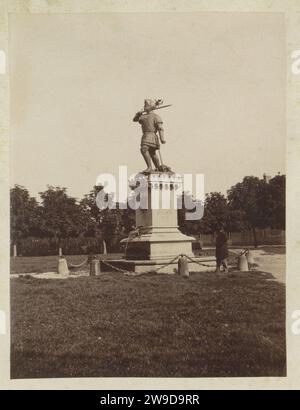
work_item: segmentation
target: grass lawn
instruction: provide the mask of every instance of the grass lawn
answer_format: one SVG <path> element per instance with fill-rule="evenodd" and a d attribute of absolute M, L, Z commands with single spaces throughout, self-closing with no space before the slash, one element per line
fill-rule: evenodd
<path fill-rule="evenodd" d="M 26 257 L 19 256 L 10 258 L 10 272 L 13 274 L 19 273 L 46 272 L 53 272 L 57 271 L 58 256 L 52 256 Z M 87 255 L 72 255 L 70 256 L 66 256 L 68 262 L 70 262 L 73 264 L 79 264 L 84 261 L 87 257 Z M 121 254 L 109 254 L 105 255 L 101 255 L 101 258 L 112 259 L 121 257 Z M 80 269 L 88 269 L 86 264 Z M 73 271 L 79 270 L 75 268 L 71 270 Z"/>
<path fill-rule="evenodd" d="M 55 271 L 57 270 L 58 256 L 25 257 L 19 256 L 17 257 L 11 257 L 10 262 L 10 271 L 12 274 L 21 273 L 44 272 Z M 285 254 L 285 247 L 281 246 L 276 247 L 266 246 L 257 248 L 263 250 L 267 253 L 272 254 Z M 70 262 L 73 264 L 79 264 L 87 258 L 87 255 L 73 255 L 69 256 L 66 256 L 68 262 Z M 238 264 L 236 258 L 238 253 L 234 252 L 234 247 L 230 247 L 233 249 L 233 252 L 231 252 L 229 247 L 229 264 L 234 266 Z M 215 256 L 215 248 L 210 248 L 208 249 L 204 249 L 201 253 L 202 256 Z M 98 255 L 102 258 L 109 259 L 117 259 L 121 258 L 124 254 L 119 254 Z M 85 266 L 79 269 L 88 269 L 86 264 Z M 72 271 L 76 272 L 77 268 L 73 268 Z M 237 249 L 243 249 L 242 246 Z"/>
<path fill-rule="evenodd" d="M 52 280 L 28 278 L 15 278 L 11 280 L 11 378 L 63 377 L 166 377 L 277 376 L 286 375 L 285 330 L 285 286 L 275 281 L 270 281 L 260 272 L 242 273 L 233 273 L 227 276 L 204 273 L 194 273 L 187 279 L 173 275 L 145 275 L 136 277 L 126 276 L 117 273 L 63 280 Z"/>

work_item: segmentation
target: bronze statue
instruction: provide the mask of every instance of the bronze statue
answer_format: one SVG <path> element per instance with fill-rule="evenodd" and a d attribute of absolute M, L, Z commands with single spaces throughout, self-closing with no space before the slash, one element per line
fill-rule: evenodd
<path fill-rule="evenodd" d="M 148 167 L 142 172 L 147 173 L 151 173 L 152 169 L 152 161 L 156 171 L 169 171 L 169 167 L 164 167 L 159 158 L 156 151 L 160 149 L 160 143 L 165 144 L 166 142 L 164 136 L 163 122 L 159 115 L 158 115 L 152 111 L 157 109 L 162 108 L 169 106 L 161 106 L 162 100 L 158 100 L 154 101 L 150 99 L 146 99 L 144 102 L 144 110 L 138 111 L 132 120 L 141 124 L 143 134 L 141 141 L 141 152 L 146 163 Z"/>

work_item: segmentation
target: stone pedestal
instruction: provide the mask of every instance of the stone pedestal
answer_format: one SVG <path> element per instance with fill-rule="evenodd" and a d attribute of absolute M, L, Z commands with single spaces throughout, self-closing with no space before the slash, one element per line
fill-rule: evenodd
<path fill-rule="evenodd" d="M 124 259 L 109 261 L 112 266 L 123 269 L 139 273 L 153 271 L 159 268 L 161 273 L 175 273 L 177 270 L 177 261 L 166 267 L 163 266 L 179 255 L 184 254 L 189 256 L 195 258 L 192 249 L 192 243 L 196 238 L 182 234 L 179 230 L 178 225 L 177 208 L 176 203 L 182 194 L 182 179 L 180 175 L 172 173 L 166 173 L 154 172 L 148 175 L 141 174 L 133 183 L 133 188 L 140 187 L 145 187 L 147 194 L 147 201 L 142 203 L 145 209 L 141 207 L 136 209 L 136 224 L 137 230 L 126 239 L 122 241 L 125 247 Z M 212 270 L 214 266 L 214 258 L 209 257 L 201 258 L 197 257 L 198 261 L 204 260 L 212 265 Z M 194 271 L 204 270 L 198 265 L 193 263 Z M 108 270 L 104 263 L 100 270 Z"/>
<path fill-rule="evenodd" d="M 141 177 L 137 182 L 146 189 L 148 194 L 147 203 L 142 205 L 147 205 L 147 209 L 138 208 L 136 211 L 136 226 L 138 232 L 136 236 L 124 240 L 126 248 L 125 257 L 126 260 L 151 260 L 155 261 L 166 260 L 170 260 L 178 255 L 182 253 L 193 256 L 191 244 L 195 238 L 184 235 L 178 230 L 177 205 L 177 201 L 182 192 L 182 181 L 181 176 L 170 173 L 162 173 L 156 172 Z"/>

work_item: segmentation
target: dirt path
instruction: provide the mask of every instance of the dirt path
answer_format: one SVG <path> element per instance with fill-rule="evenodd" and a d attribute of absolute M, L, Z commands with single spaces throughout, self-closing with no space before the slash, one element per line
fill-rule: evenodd
<path fill-rule="evenodd" d="M 254 259 L 258 266 L 258 270 L 268 273 L 272 274 L 276 280 L 284 284 L 286 280 L 286 255 L 284 254 L 269 253 L 261 249 L 251 250 L 254 256 Z M 243 249 L 235 249 L 235 252 L 239 251 L 243 251 Z"/>
<path fill-rule="evenodd" d="M 285 283 L 286 279 L 286 258 L 285 254 L 269 254 L 262 250 L 254 250 L 254 257 L 256 262 L 259 266 L 259 269 L 265 272 L 272 273 L 276 280 L 280 282 Z"/>

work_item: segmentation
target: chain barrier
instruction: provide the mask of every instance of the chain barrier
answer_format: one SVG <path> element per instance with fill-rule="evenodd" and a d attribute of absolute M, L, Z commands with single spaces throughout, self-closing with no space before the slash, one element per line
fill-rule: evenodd
<path fill-rule="evenodd" d="M 192 262 L 197 264 L 201 266 L 212 268 L 212 266 L 204 263 L 202 263 L 184 254 L 179 254 L 171 260 L 169 262 L 163 263 L 160 267 L 155 270 L 151 270 L 144 272 L 143 273 L 143 274 L 152 273 L 157 273 L 164 268 L 172 264 L 176 261 L 181 257 L 183 256 L 190 260 Z M 115 266 L 106 261 L 107 260 L 100 259 L 103 264 L 106 265 L 114 270 L 124 274 L 132 276 L 133 275 L 137 275 L 137 273 L 133 271 L 123 269 Z"/>
<path fill-rule="evenodd" d="M 179 254 L 171 260 L 167 262 L 162 264 L 160 267 L 155 270 L 151 270 L 144 272 L 143 273 L 143 274 L 152 273 L 157 273 L 164 268 L 165 268 L 172 264 L 176 261 L 181 257 L 183 256 L 187 258 L 190 262 L 195 263 L 200 266 L 203 266 L 208 268 L 212 268 L 212 265 L 207 264 L 200 262 L 197 260 L 185 254 Z M 133 275 L 137 275 L 137 273 L 133 271 L 128 270 L 117 267 L 111 264 L 106 260 L 104 260 L 100 258 L 100 261 L 105 265 L 109 267 L 115 271 L 128 275 L 132 276 Z M 68 262 L 68 266 L 71 268 L 79 268 L 88 263 L 88 258 L 87 258 L 81 263 L 76 265 Z M 241 255 L 247 253 L 247 249 L 241 253 L 237 254 L 237 253 L 231 250 L 229 251 L 236 255 L 237 260 Z M 126 241 L 125 256 L 126 254 L 127 246 L 131 238 L 128 238 L 127 243 Z M 139 234 L 138 229 L 133 233 L 138 234 Z"/>
<path fill-rule="evenodd" d="M 236 256 L 234 257 L 236 261 L 236 262 L 238 266 L 239 260 L 239 258 L 243 255 L 248 253 L 249 251 L 249 249 L 246 249 L 241 252 L 234 252 L 234 251 L 230 249 L 229 252 L 230 252 L 234 255 Z"/>
<path fill-rule="evenodd" d="M 73 268 L 79 268 L 83 266 L 88 263 L 88 258 L 86 258 L 82 263 L 78 264 L 73 264 L 67 261 L 68 267 Z"/>
<path fill-rule="evenodd" d="M 150 270 L 142 273 L 144 274 L 151 273 L 157 273 L 164 268 L 172 264 L 180 258 L 178 257 L 186 257 L 190 262 L 195 263 L 201 266 L 212 268 L 212 266 L 208 264 L 202 263 L 191 257 L 185 254 L 179 254 L 171 260 L 169 262 L 163 263 L 160 267 L 155 270 Z M 137 275 L 137 273 L 133 271 L 128 270 L 117 267 L 111 264 L 106 260 L 100 258 L 100 262 L 109 267 L 115 271 L 122 273 L 126 275 Z M 134 230 L 136 231 L 132 231 L 132 235 L 129 236 L 126 242 L 125 251 L 125 256 L 127 249 L 128 243 L 133 239 L 133 235 L 138 236 L 140 235 L 139 229 Z M 79 268 L 83 266 L 88 262 L 89 258 L 86 258 L 82 263 L 78 264 L 73 264 L 67 261 L 69 268 Z M 248 248 L 241 253 L 237 253 L 231 250 L 228 250 L 235 255 L 237 260 L 242 254 L 247 254 Z"/>
<path fill-rule="evenodd" d="M 114 266 L 105 260 L 101 259 L 100 259 L 102 263 L 108 266 L 114 270 L 127 275 L 137 275 L 137 273 L 136 272 L 127 270 Z M 143 273 L 143 274 L 152 273 L 157 273 L 162 269 L 170 265 L 176 261 L 181 255 L 178 255 L 170 261 L 165 263 L 161 266 L 155 270 L 151 270 L 144 272 Z"/>
<path fill-rule="evenodd" d="M 184 256 L 192 262 L 198 264 L 198 265 L 211 268 L 213 266 L 206 264 L 202 263 L 196 260 L 195 260 L 187 255 L 181 255 Z"/>
<path fill-rule="evenodd" d="M 170 265 L 176 261 L 181 255 L 178 255 L 170 261 L 164 264 L 155 271 L 155 273 L 156 273 L 165 267 L 169 266 Z"/>
<path fill-rule="evenodd" d="M 241 256 L 249 252 L 249 249 L 244 249 L 241 253 L 240 251 L 238 252 L 233 251 L 235 250 L 229 249 L 229 253 L 230 252 L 235 255 L 236 255 L 237 259 L 240 255 Z"/>
<path fill-rule="evenodd" d="M 108 262 L 106 260 L 100 259 L 100 263 L 101 262 L 114 270 L 118 272 L 123 273 L 129 275 L 131 275 L 135 273 L 135 272 L 122 269 L 112 265 Z"/>

